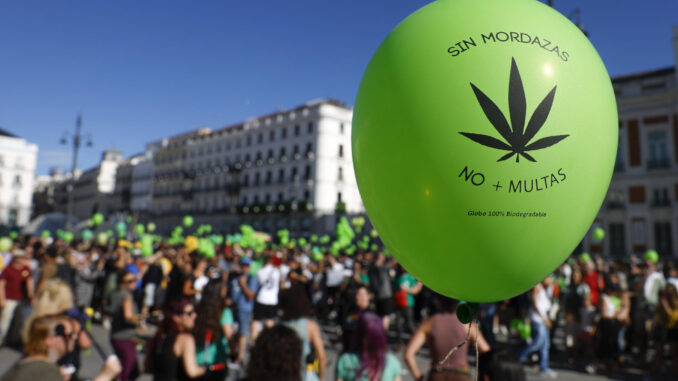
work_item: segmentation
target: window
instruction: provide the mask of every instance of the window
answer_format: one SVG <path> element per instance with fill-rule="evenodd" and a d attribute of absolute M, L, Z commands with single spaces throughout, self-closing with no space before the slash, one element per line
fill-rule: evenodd
<path fill-rule="evenodd" d="M 283 128 L 282 131 L 282 139 L 286 139 L 287 137 L 287 128 Z"/>
<path fill-rule="evenodd" d="M 344 153 L 343 150 L 343 145 L 339 145 L 338 157 L 343 158 Z"/>
<path fill-rule="evenodd" d="M 248 187 L 249 185 L 249 176 L 247 173 L 243 178 L 243 185 L 244 187 Z"/>
<path fill-rule="evenodd" d="M 255 173 L 254 184 L 254 186 L 258 186 L 260 183 L 260 173 L 256 172 L 258 173 Z"/>
<path fill-rule="evenodd" d="M 311 167 L 310 165 L 306 165 L 304 173 L 304 179 L 307 180 L 311 180 Z"/>
<path fill-rule="evenodd" d="M 280 152 L 280 158 L 284 157 L 285 155 L 286 157 L 286 151 L 285 147 L 281 147 Z"/>
<path fill-rule="evenodd" d="M 273 142 L 275 139 L 275 130 L 271 130 L 269 133 L 269 141 Z"/>
<path fill-rule="evenodd" d="M 611 249 L 611 254 L 614 256 L 622 256 L 626 255 L 625 235 L 623 223 L 612 223 L 609 225 Z"/>
<path fill-rule="evenodd" d="M 268 194 L 265 194 L 265 203 L 268 204 L 270 203 L 270 198 L 271 200 L 270 194 L 266 193 Z"/>
<path fill-rule="evenodd" d="M 2 155 L 0 155 L 0 167 L 3 167 L 4 163 L 4 160 Z"/>
<path fill-rule="evenodd" d="M 261 152 L 257 152 L 256 155 L 256 159 L 254 159 L 258 162 L 262 160 L 262 156 Z"/>
<path fill-rule="evenodd" d="M 251 136 L 249 134 L 246 139 L 246 144 L 247 146 L 251 146 L 252 140 Z"/>
<path fill-rule="evenodd" d="M 236 141 L 236 148 L 240 148 L 241 146 L 241 141 L 242 140 L 238 139 Z"/>
<path fill-rule="evenodd" d="M 654 227 L 655 248 L 661 256 L 672 256 L 673 254 L 672 250 L 671 233 L 671 226 L 670 222 L 655 222 Z"/>
<path fill-rule="evenodd" d="M 306 200 L 310 200 L 310 191 L 306 190 L 304 192 L 304 199 Z"/>
<path fill-rule="evenodd" d="M 342 123 L 340 123 L 340 134 L 344 134 L 344 124 Z"/>
<path fill-rule="evenodd" d="M 644 245 L 646 242 L 645 223 L 645 219 L 634 219 L 632 222 L 633 245 Z"/>
<path fill-rule="evenodd" d="M 668 189 L 666 188 L 659 188 L 657 189 L 653 189 L 653 193 L 652 206 L 669 206 L 670 203 L 668 193 Z"/>
<path fill-rule="evenodd" d="M 273 155 L 273 150 L 271 149 L 268 150 L 267 160 L 271 161 L 272 162 L 274 154 Z"/>
<path fill-rule="evenodd" d="M 278 202 L 282 202 L 284 197 L 282 192 L 279 192 L 277 195 L 277 200 Z"/>
<path fill-rule="evenodd" d="M 667 150 L 667 141 L 666 132 L 662 131 L 656 131 L 648 133 L 648 146 L 649 150 L 648 165 L 648 169 L 669 168 L 669 160 Z"/>
<path fill-rule="evenodd" d="M 14 179 L 14 185 L 17 186 L 21 186 L 22 184 L 21 177 L 20 175 L 16 175 Z"/>
<path fill-rule="evenodd" d="M 256 195 L 254 197 L 254 204 L 258 204 L 259 202 L 259 197 L 260 196 Z"/>
<path fill-rule="evenodd" d="M 313 122 L 309 122 L 307 126 L 307 131 L 310 135 L 311 134 L 313 133 L 313 129 L 314 125 Z"/>
<path fill-rule="evenodd" d="M 250 162 L 250 160 L 251 158 L 249 153 L 245 155 L 245 162 Z"/>
<path fill-rule="evenodd" d="M 291 178 L 293 181 L 298 179 L 298 174 L 297 167 L 293 167 L 292 169 Z"/>
<path fill-rule="evenodd" d="M 293 155 L 298 155 L 299 151 L 299 149 L 298 145 L 295 144 L 293 147 Z"/>
<path fill-rule="evenodd" d="M 344 168 L 340 167 L 338 169 L 338 179 L 339 181 L 343 181 L 343 169 Z"/>
<path fill-rule="evenodd" d="M 263 143 L 263 133 L 259 133 L 257 137 L 257 141 L 259 144 Z"/>
<path fill-rule="evenodd" d="M 299 136 L 300 132 L 300 127 L 299 125 L 295 125 L 294 130 L 294 136 Z"/>
<path fill-rule="evenodd" d="M 278 183 L 282 184 L 283 182 L 284 184 L 284 169 L 280 169 L 279 171 L 278 178 Z"/>
<path fill-rule="evenodd" d="M 266 185 L 270 185 L 272 181 L 272 173 L 269 169 L 266 174 L 265 183 Z"/>
<path fill-rule="evenodd" d="M 340 192 L 338 192 L 337 197 L 337 202 L 342 202 L 342 193 Z"/>
<path fill-rule="evenodd" d="M 312 153 L 313 149 L 312 143 L 310 142 L 308 142 L 306 146 L 306 152 L 305 152 L 307 155 L 311 153 Z"/>
<path fill-rule="evenodd" d="M 643 186 L 633 186 L 629 187 L 629 198 L 631 203 L 644 203 L 645 201 L 645 187 Z"/>

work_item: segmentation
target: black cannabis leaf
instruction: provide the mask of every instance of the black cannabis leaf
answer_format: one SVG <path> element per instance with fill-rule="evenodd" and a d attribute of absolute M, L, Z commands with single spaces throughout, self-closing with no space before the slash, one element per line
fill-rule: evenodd
<path fill-rule="evenodd" d="M 472 83 L 470 84 L 480 105 L 491 124 L 506 142 L 487 135 L 463 132 L 459 133 L 473 141 L 488 147 L 506 151 L 510 151 L 497 160 L 504 161 L 515 155 L 518 163 L 521 156 L 532 162 L 537 162 L 527 151 L 539 150 L 554 145 L 570 135 L 559 135 L 542 138 L 530 144 L 531 141 L 544 124 L 549 114 L 555 96 L 556 86 L 549 92 L 536 109 L 525 127 L 526 103 L 523 85 L 515 60 L 512 58 L 509 86 L 509 107 L 511 123 L 510 127 L 503 113 L 494 102 Z"/>

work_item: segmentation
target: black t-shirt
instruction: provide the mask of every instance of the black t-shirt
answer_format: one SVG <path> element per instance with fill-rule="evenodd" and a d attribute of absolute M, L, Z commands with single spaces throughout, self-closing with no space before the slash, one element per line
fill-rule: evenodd
<path fill-rule="evenodd" d="M 154 284 L 158 285 L 161 283 L 163 276 L 161 266 L 157 264 L 152 264 L 148 269 L 143 278 L 143 285 L 150 284 Z"/>

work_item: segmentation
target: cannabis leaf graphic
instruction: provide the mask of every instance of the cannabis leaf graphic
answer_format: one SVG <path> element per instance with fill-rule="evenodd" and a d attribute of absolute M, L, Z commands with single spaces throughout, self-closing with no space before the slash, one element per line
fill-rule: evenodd
<path fill-rule="evenodd" d="M 511 125 L 510 127 L 503 113 L 494 102 L 472 83 L 470 84 L 480 105 L 489 121 L 505 141 L 487 135 L 464 132 L 459 133 L 479 144 L 489 147 L 509 152 L 496 161 L 504 161 L 516 155 L 516 163 L 521 156 L 532 162 L 537 162 L 527 151 L 532 151 L 546 148 L 554 145 L 570 135 L 560 135 L 545 137 L 531 143 L 530 142 L 545 123 L 551 109 L 557 85 L 548 93 L 535 110 L 525 128 L 526 104 L 525 95 L 522 81 L 514 58 L 512 58 L 509 86 L 509 106 Z"/>

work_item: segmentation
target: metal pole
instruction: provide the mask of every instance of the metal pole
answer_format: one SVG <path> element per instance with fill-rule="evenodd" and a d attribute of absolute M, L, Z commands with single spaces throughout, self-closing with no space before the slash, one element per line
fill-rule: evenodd
<path fill-rule="evenodd" d="M 71 220 L 73 215 L 73 211 L 75 178 L 75 174 L 77 166 L 77 157 L 80 144 L 80 134 L 82 121 L 81 114 L 78 115 L 76 122 L 76 129 L 75 134 L 73 137 L 73 154 L 72 159 L 71 178 L 69 184 L 68 194 L 67 213 L 67 220 L 66 222 L 67 230 L 70 231 L 72 227 L 72 224 Z"/>

